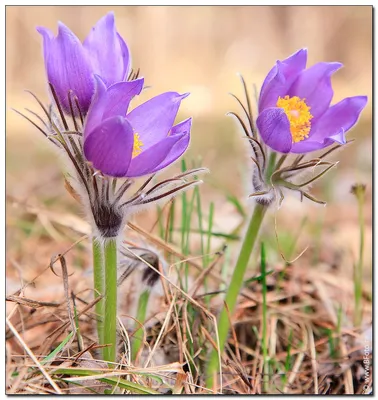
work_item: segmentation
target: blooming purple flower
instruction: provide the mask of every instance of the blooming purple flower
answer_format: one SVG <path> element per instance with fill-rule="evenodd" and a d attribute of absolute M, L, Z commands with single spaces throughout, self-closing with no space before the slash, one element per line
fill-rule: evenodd
<path fill-rule="evenodd" d="M 143 87 L 143 78 L 128 82 L 120 82 L 108 87 L 99 76 L 95 75 L 96 89 L 87 117 L 84 129 L 84 154 L 94 167 L 107 175 L 115 177 L 136 177 L 153 173 L 158 171 L 170 164 L 183 154 L 189 145 L 191 124 L 191 118 L 173 126 L 181 102 L 188 94 L 181 95 L 175 92 L 167 92 L 157 96 L 142 104 L 131 111 L 127 112 L 131 99 L 140 93 Z"/>
<path fill-rule="evenodd" d="M 115 29 L 113 13 L 109 13 L 95 25 L 83 44 L 77 38 L 67 27 L 60 23 L 57 38 L 47 28 L 37 28 L 44 41 L 44 59 L 53 100 L 48 108 L 30 91 L 43 113 L 42 117 L 28 109 L 38 122 L 19 111 L 15 110 L 41 132 L 52 144 L 65 153 L 73 169 L 65 180 L 68 192 L 85 207 L 96 238 L 106 239 L 118 237 L 129 215 L 139 208 L 173 196 L 201 183 L 197 176 L 208 171 L 203 168 L 193 169 L 159 182 L 151 184 L 154 174 L 177 160 L 187 150 L 190 140 L 191 118 L 174 125 L 181 102 L 189 93 L 181 95 L 175 92 L 167 92 L 153 98 L 130 111 L 129 106 L 132 99 L 142 91 L 145 79 L 137 79 L 140 72 L 130 73 L 130 56 L 126 45 Z M 135 183 L 132 177 L 140 177 L 150 175 L 138 189 L 130 194 L 130 189 Z M 117 178 L 125 178 L 120 182 Z"/>
<path fill-rule="evenodd" d="M 306 69 L 307 55 L 307 49 L 302 49 L 283 61 L 278 61 L 268 74 L 262 86 L 259 101 L 259 114 L 256 122 L 262 139 L 269 147 L 278 152 L 285 153 L 306 153 L 324 148 L 336 142 L 342 144 L 346 144 L 345 133 L 354 126 L 367 102 L 367 96 L 358 96 L 346 98 L 330 107 L 333 95 L 333 91 L 331 83 L 331 75 L 343 66 L 339 62 L 320 62 Z"/>
<path fill-rule="evenodd" d="M 62 23 L 58 22 L 58 34 L 55 38 L 49 29 L 42 27 L 36 28 L 43 38 L 44 58 L 48 79 L 53 86 L 63 108 L 67 113 L 70 109 L 68 96 L 71 89 L 78 98 L 81 111 L 84 115 L 88 111 L 95 88 L 94 74 L 99 75 L 107 87 L 117 82 L 127 80 L 130 69 L 130 55 L 127 45 L 117 31 L 115 26 L 114 15 L 111 11 L 98 21 L 82 44 L 73 32 Z"/>

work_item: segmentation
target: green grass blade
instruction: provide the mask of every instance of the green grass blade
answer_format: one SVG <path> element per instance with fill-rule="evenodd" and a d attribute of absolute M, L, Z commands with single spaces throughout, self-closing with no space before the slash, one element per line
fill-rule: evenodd
<path fill-rule="evenodd" d="M 267 325 L 267 294 L 266 271 L 266 256 L 264 243 L 262 241 L 261 246 L 261 272 L 262 294 L 262 341 L 261 339 L 263 355 L 264 373 L 263 380 L 265 392 L 268 392 L 269 378 L 268 348 Z"/>
<path fill-rule="evenodd" d="M 135 330 L 132 351 L 132 359 L 135 360 L 138 353 L 142 345 L 144 334 L 143 326 L 139 325 L 144 323 L 146 318 L 146 314 L 149 297 L 150 293 L 149 290 L 144 290 L 140 296 L 139 299 L 136 319 L 135 326 L 136 332 Z"/>
<path fill-rule="evenodd" d="M 64 347 L 67 344 L 74 334 L 74 332 L 70 332 L 64 340 L 49 354 L 41 361 L 41 364 L 45 364 L 54 358 Z"/>
<path fill-rule="evenodd" d="M 113 378 L 111 377 L 99 378 L 98 380 L 102 382 L 110 384 L 130 391 L 136 394 L 159 394 L 158 392 L 152 389 L 133 382 L 128 381 L 120 378 L 117 376 Z M 83 369 L 69 368 L 64 368 L 48 372 L 52 375 L 60 375 L 83 376 L 88 376 L 101 375 L 101 372 Z"/>

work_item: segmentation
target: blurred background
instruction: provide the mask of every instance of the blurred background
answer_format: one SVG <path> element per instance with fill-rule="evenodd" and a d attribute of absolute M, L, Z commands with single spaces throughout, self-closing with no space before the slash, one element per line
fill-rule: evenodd
<path fill-rule="evenodd" d="M 117 7 L 63 6 L 7 6 L 6 34 L 7 132 L 7 195 L 29 204 L 42 205 L 58 212 L 68 210 L 78 214 L 80 209 L 64 190 L 62 175 L 62 163 L 39 132 L 10 109 L 37 108 L 24 89 L 30 90 L 47 102 L 45 76 L 41 38 L 35 28 L 41 24 L 56 33 L 58 20 L 64 22 L 83 41 L 91 27 L 108 11 L 114 10 L 118 30 L 128 44 L 132 54 L 133 68 L 140 68 L 141 74 L 151 88 L 143 94 L 145 100 L 163 91 L 192 92 L 181 107 L 180 119 L 194 116 L 191 147 L 186 159 L 190 167 L 192 160 L 212 170 L 201 189 L 206 203 L 212 201 L 216 204 L 215 224 L 221 230 L 233 225 L 235 210 L 225 199 L 231 193 L 250 208 L 247 202 L 249 173 L 251 166 L 249 155 L 240 131 L 231 118 L 224 116 L 229 111 L 240 111 L 228 92 L 242 96 L 242 86 L 236 73 L 242 73 L 252 94 L 254 85 L 259 89 L 267 73 L 277 60 L 285 58 L 300 48 L 307 47 L 309 51 L 308 66 L 320 61 L 341 61 L 345 66 L 333 76 L 334 103 L 347 96 L 367 95 L 370 100 L 357 126 L 348 135 L 356 141 L 336 156 L 342 163 L 313 188 L 313 194 L 329 202 L 325 208 L 307 201 L 300 205 L 298 198 L 288 195 L 278 215 L 280 233 L 297 228 L 303 216 L 313 217 L 313 230 L 321 223 L 323 244 L 339 249 L 344 247 L 347 255 L 341 274 L 349 274 L 358 251 L 358 218 L 356 200 L 350 193 L 350 186 L 358 181 L 367 185 L 365 271 L 369 280 L 371 273 L 371 237 L 372 129 L 372 7 L 359 6 L 122 6 Z M 12 255 L 19 254 L 19 245 L 25 236 L 16 230 L 8 244 Z M 8 207 L 8 224 L 13 227 L 18 225 L 17 215 Z M 143 226 L 145 216 L 137 216 Z M 180 162 L 168 172 L 180 168 Z M 308 245 L 310 238 L 303 241 Z"/>

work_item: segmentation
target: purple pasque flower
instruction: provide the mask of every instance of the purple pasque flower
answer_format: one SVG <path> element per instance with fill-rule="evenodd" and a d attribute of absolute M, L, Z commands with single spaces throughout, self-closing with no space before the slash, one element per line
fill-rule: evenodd
<path fill-rule="evenodd" d="M 66 112 L 70 111 L 68 92 L 72 91 L 77 96 L 81 111 L 84 115 L 88 111 L 95 88 L 94 74 L 99 75 L 107 87 L 115 83 L 127 80 L 130 69 L 130 55 L 127 45 L 117 31 L 115 26 L 114 13 L 110 12 L 98 21 L 82 44 L 71 30 L 62 23 L 58 22 L 58 34 L 56 38 L 48 28 L 38 27 L 37 31 L 43 36 L 43 45 L 45 66 L 49 82 L 53 87 L 63 108 Z"/>
<path fill-rule="evenodd" d="M 262 86 L 259 101 L 259 113 L 256 123 L 262 139 L 269 147 L 278 152 L 285 153 L 306 153 L 324 148 L 336 142 L 340 144 L 346 144 L 345 133 L 354 126 L 367 102 L 367 96 L 357 96 L 346 98 L 336 104 L 330 106 L 333 96 L 331 77 L 343 64 L 336 62 L 320 62 L 306 69 L 307 49 L 302 49 L 282 61 L 278 61 L 268 74 Z"/>
<path fill-rule="evenodd" d="M 151 99 L 129 112 L 128 108 L 132 98 L 140 93 L 143 87 L 143 78 L 128 82 L 119 82 L 107 88 L 101 77 L 95 75 L 96 89 L 91 106 L 89 110 L 84 128 L 84 153 L 87 160 L 91 162 L 95 168 L 107 175 L 115 177 L 137 177 L 154 173 L 162 169 L 172 163 L 185 152 L 189 144 L 191 124 L 191 118 L 173 126 L 181 102 L 188 94 L 181 95 L 175 92 L 166 92 Z"/>

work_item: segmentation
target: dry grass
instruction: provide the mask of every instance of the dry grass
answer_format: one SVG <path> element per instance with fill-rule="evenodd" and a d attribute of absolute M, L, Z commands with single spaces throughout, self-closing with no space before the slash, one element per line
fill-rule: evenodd
<path fill-rule="evenodd" d="M 353 304 L 345 299 L 353 299 L 353 280 L 338 273 L 339 266 L 331 266 L 320 259 L 317 265 L 310 265 L 313 256 L 309 250 L 291 266 L 279 261 L 267 266 L 266 287 L 267 311 L 267 341 L 262 342 L 263 320 L 263 287 L 260 279 L 252 280 L 243 290 L 240 296 L 226 350 L 222 357 L 222 374 L 217 387 L 206 389 L 204 372 L 209 350 L 217 345 L 214 318 L 221 306 L 218 292 L 224 282 L 220 272 L 225 259 L 222 242 L 206 269 L 202 268 L 201 257 L 183 255 L 179 249 L 138 225 L 131 224 L 128 233 L 128 243 L 144 243 L 157 250 L 169 262 L 169 268 L 161 269 L 160 292 L 152 290 L 152 303 L 144 329 L 143 346 L 136 359 L 131 361 L 130 348 L 135 330 L 133 319 L 135 304 L 140 293 L 140 271 L 134 271 L 120 290 L 119 331 L 119 360 L 113 369 L 96 359 L 97 351 L 93 295 L 86 248 L 87 224 L 75 215 L 56 213 L 8 198 L 9 237 L 21 237 L 27 229 L 27 238 L 21 247 L 12 242 L 8 250 L 8 266 L 7 328 L 6 337 L 7 361 L 6 367 L 7 393 L 28 394 L 116 392 L 127 393 L 151 392 L 182 394 L 222 392 L 232 394 L 284 393 L 289 394 L 357 394 L 371 391 L 372 381 L 365 383 L 363 357 L 365 344 L 370 340 L 368 330 L 371 325 L 371 300 L 369 292 L 364 293 L 364 329 L 357 329 L 352 326 Z M 190 279 L 187 290 L 180 278 L 184 265 L 188 266 Z M 33 227 L 23 227 L 20 221 L 29 221 Z M 258 271 L 259 265 L 256 256 L 253 267 Z"/>

